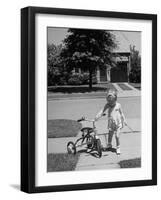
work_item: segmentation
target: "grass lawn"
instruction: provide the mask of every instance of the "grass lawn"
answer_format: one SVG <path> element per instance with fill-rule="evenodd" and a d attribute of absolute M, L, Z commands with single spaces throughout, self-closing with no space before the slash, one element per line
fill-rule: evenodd
<path fill-rule="evenodd" d="M 66 154 L 60 153 L 62 154 L 48 154 L 47 163 L 47 172 L 62 171 L 71 171 L 75 170 L 75 168 L 79 158 L 79 154 L 74 155 L 72 154 Z"/>
<path fill-rule="evenodd" d="M 116 89 L 113 85 L 112 83 L 109 83 L 105 84 L 99 84 L 93 85 L 92 90 L 91 88 L 90 90 L 88 85 L 82 85 L 74 86 L 70 85 L 60 86 L 49 86 L 48 88 L 48 92 L 55 93 L 68 93 L 66 94 L 75 93 L 79 93 L 100 92 L 104 92 L 108 90 L 106 89 Z"/>
<path fill-rule="evenodd" d="M 134 159 L 124 160 L 119 162 L 120 168 L 137 168 L 141 167 L 141 158 L 136 158 Z"/>
<path fill-rule="evenodd" d="M 78 122 L 73 120 L 59 119 L 55 119 L 57 120 L 48 120 L 48 138 L 52 138 L 69 137 L 75 137 L 78 133 L 78 132 L 81 128 L 82 127 L 81 123 Z"/>

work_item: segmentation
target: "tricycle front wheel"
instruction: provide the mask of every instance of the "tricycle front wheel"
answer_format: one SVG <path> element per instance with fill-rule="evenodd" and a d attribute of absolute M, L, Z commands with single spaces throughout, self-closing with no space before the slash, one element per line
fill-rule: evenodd
<path fill-rule="evenodd" d="M 87 140 L 87 148 L 88 148 L 92 149 L 94 146 L 94 139 L 90 134 L 89 138 L 88 136 L 86 142 Z"/>

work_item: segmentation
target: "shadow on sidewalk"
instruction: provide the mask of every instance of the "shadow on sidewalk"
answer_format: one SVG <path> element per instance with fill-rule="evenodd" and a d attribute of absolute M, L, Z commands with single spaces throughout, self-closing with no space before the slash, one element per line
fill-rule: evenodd
<path fill-rule="evenodd" d="M 96 158 L 100 158 L 98 152 L 94 149 L 82 149 L 77 152 L 81 154 L 82 153 L 86 153 L 87 156 L 92 156 Z M 116 149 L 114 148 L 102 148 L 102 152 L 109 152 L 116 153 Z"/>
<path fill-rule="evenodd" d="M 86 153 L 86 156 L 92 156 L 96 158 L 99 158 L 99 156 L 96 150 L 94 149 L 81 149 L 83 150 L 79 150 L 78 153 Z"/>

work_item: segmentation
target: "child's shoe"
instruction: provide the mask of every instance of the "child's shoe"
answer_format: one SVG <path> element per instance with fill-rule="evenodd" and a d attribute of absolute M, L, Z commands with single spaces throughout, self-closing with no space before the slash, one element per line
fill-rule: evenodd
<path fill-rule="evenodd" d="M 116 150 L 116 154 L 119 155 L 121 154 L 120 147 L 117 147 Z"/>

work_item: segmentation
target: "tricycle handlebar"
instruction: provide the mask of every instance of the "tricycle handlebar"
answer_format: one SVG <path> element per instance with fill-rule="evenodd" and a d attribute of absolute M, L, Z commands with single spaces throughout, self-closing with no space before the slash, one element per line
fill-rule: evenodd
<path fill-rule="evenodd" d="M 77 122 L 85 121 L 84 120 L 83 116 L 82 118 L 78 119 Z"/>
<path fill-rule="evenodd" d="M 77 120 L 77 122 L 86 121 L 91 122 L 95 122 L 97 120 L 93 119 L 88 119 L 84 117 L 81 118 Z"/>

